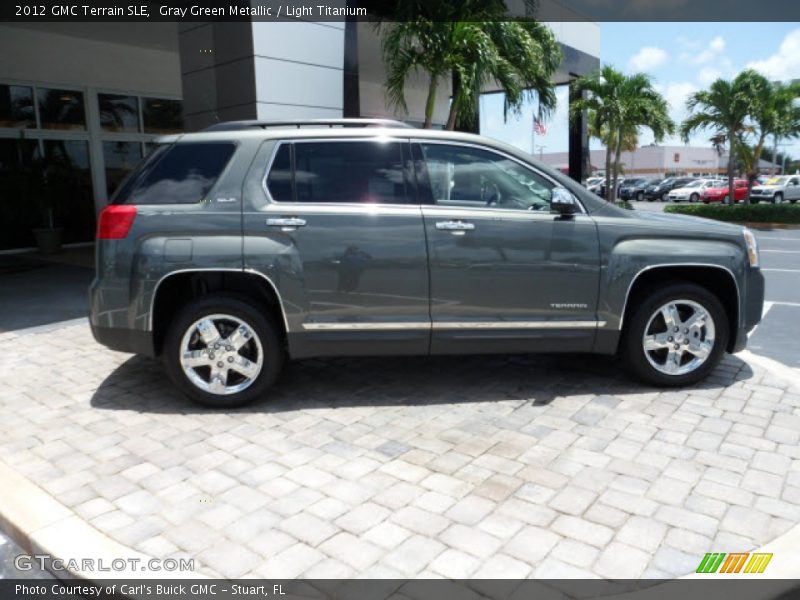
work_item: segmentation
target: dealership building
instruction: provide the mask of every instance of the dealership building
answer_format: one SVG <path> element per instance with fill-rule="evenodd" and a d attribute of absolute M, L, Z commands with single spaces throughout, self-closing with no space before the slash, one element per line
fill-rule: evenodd
<path fill-rule="evenodd" d="M 386 104 L 379 35 L 372 23 L 364 22 L 253 22 L 123 23 L 37 22 L 0 25 L 0 252 L 34 247 L 33 229 L 52 223 L 62 229 L 65 244 L 91 243 L 97 216 L 122 178 L 143 158 L 159 135 L 199 129 L 220 121 L 239 119 L 298 119 L 354 117 L 393 117 L 415 124 L 423 123 L 427 81 L 421 76 L 408 82 L 406 92 L 409 114 L 398 114 Z M 549 23 L 564 49 L 564 61 L 553 83 L 566 87 L 578 76 L 596 70 L 599 64 L 600 25 L 571 16 L 572 20 Z M 585 119 L 575 118 L 569 124 L 569 152 L 563 156 L 573 177 L 582 178 L 589 163 Z M 449 101 L 446 84 L 435 107 L 434 123 L 440 127 L 446 120 Z"/>
<path fill-rule="evenodd" d="M 719 151 L 710 145 L 703 147 L 683 145 L 663 145 L 651 144 L 620 153 L 620 162 L 623 173 L 628 176 L 660 178 L 671 176 L 719 176 L 727 174 L 728 166 L 728 153 Z M 558 169 L 564 170 L 568 167 L 569 154 L 565 152 L 536 154 L 542 162 Z M 606 149 L 590 150 L 590 171 L 601 172 L 605 169 Z M 764 173 L 781 172 L 781 166 L 762 159 L 759 163 L 759 172 Z"/>

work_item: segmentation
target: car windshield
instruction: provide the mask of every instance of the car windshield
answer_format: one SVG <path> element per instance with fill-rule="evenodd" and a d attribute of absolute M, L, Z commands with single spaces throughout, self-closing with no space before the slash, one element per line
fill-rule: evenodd
<path fill-rule="evenodd" d="M 772 177 L 766 181 L 766 185 L 781 185 L 785 184 L 788 178 L 786 177 Z"/>
<path fill-rule="evenodd" d="M 697 180 L 688 183 L 683 187 L 690 188 L 695 188 L 700 187 L 705 183 L 701 180 Z"/>

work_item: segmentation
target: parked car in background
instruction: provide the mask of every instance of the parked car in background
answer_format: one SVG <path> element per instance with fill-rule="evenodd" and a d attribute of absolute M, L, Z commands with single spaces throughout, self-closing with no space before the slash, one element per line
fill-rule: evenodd
<path fill-rule="evenodd" d="M 603 198 L 607 197 L 606 196 L 605 183 L 605 178 L 601 178 L 601 180 L 593 185 L 588 187 L 588 190 Z M 617 188 L 617 197 L 619 197 L 619 191 L 621 186 L 626 182 L 626 178 L 622 177 L 618 177 Z"/>
<path fill-rule="evenodd" d="M 752 187 L 751 195 L 751 201 L 758 203 L 762 201 L 777 203 L 788 201 L 794 204 L 800 197 L 800 175 L 795 175 L 791 176 L 779 176 L 770 178 L 762 185 Z"/>
<path fill-rule="evenodd" d="M 697 202 L 701 199 L 701 195 L 704 190 L 713 186 L 717 180 L 711 179 L 696 179 L 681 187 L 675 188 L 669 192 L 668 197 L 669 201 L 676 202 L 680 202 L 685 200 L 689 202 Z"/>
<path fill-rule="evenodd" d="M 585 187 L 589 188 L 589 187 L 593 186 L 602 182 L 604 178 L 595 176 L 594 177 L 590 177 L 586 179 Z"/>
<path fill-rule="evenodd" d="M 632 200 L 641 201 L 645 199 L 645 189 L 658 183 L 661 180 L 657 179 L 638 178 L 626 181 L 624 185 L 620 187 L 619 196 L 622 200 Z"/>
<path fill-rule="evenodd" d="M 376 120 L 338 120 L 218 123 L 203 131 L 165 137 L 115 193 L 98 218 L 97 273 L 90 291 L 90 324 L 96 340 L 114 350 L 160 358 L 177 388 L 199 404 L 225 409 L 265 398 L 287 358 L 552 352 L 617 354 L 637 377 L 656 386 L 686 386 L 710 375 L 725 353 L 741 351 L 763 312 L 764 285 L 755 235 L 741 226 L 692 217 L 625 210 L 603 201 L 566 176 L 513 147 L 473 134 L 409 128 L 405 123 Z M 565 365 L 580 365 L 585 359 L 565 358 Z M 279 394 L 282 402 L 292 401 L 285 387 Z"/>
<path fill-rule="evenodd" d="M 732 202 L 729 192 L 727 180 L 717 180 L 711 186 L 704 189 L 701 193 L 701 198 L 703 202 L 707 204 L 713 202 L 721 202 L 725 204 L 731 204 Z M 747 196 L 747 180 L 743 179 L 734 179 L 734 196 L 733 201 L 738 202 L 742 202 Z"/>
<path fill-rule="evenodd" d="M 647 186 L 644 191 L 644 196 L 646 200 L 651 201 L 657 200 L 666 201 L 669 193 L 673 189 L 682 187 L 695 180 L 693 177 L 668 177 L 655 184 Z"/>

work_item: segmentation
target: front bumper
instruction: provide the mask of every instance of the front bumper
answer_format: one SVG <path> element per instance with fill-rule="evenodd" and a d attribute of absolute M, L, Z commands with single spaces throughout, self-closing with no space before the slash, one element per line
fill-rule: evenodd
<path fill-rule="evenodd" d="M 738 330 L 732 333 L 730 352 L 738 352 L 745 349 L 748 335 L 762 319 L 765 291 L 765 281 L 762 272 L 756 268 L 748 268 L 744 283 L 744 287 L 740 292 L 742 296 L 742 313 Z"/>

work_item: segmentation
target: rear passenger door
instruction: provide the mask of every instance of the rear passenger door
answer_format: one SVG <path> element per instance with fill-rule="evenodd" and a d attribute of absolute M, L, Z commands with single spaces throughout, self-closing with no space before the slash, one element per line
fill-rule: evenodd
<path fill-rule="evenodd" d="M 244 209 L 244 266 L 267 275 L 277 288 L 282 298 L 292 356 L 307 356 L 359 354 L 427 354 L 430 330 L 427 255 L 421 211 L 409 179 L 408 145 L 406 139 L 362 138 L 345 139 L 299 139 L 268 143 L 270 160 L 261 167 L 262 201 Z"/>

